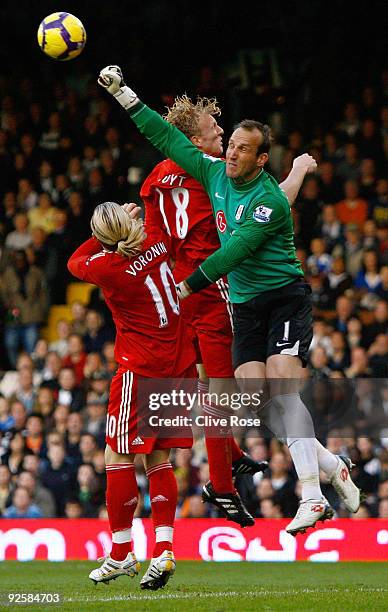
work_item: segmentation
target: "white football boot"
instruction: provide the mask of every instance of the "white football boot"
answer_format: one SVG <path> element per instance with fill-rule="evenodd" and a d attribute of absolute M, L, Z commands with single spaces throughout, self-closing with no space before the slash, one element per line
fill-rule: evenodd
<path fill-rule="evenodd" d="M 330 481 L 339 496 L 343 502 L 347 510 L 353 513 L 359 509 L 361 498 L 361 492 L 353 482 L 351 478 L 351 470 L 354 465 L 349 458 L 342 456 L 337 456 L 338 461 L 338 465 L 332 476 Z"/>
<path fill-rule="evenodd" d="M 160 556 L 151 559 L 150 564 L 146 572 L 140 582 L 141 589 L 145 589 L 156 590 L 165 586 L 169 579 L 175 573 L 176 564 L 173 552 L 166 549 Z"/>
<path fill-rule="evenodd" d="M 133 552 L 129 552 L 126 558 L 122 561 L 117 561 L 111 558 L 110 555 L 105 556 L 98 559 L 99 562 L 103 561 L 101 567 L 95 569 L 89 574 L 89 578 L 96 584 L 100 582 L 107 583 L 111 580 L 114 580 L 120 576 L 125 575 L 132 578 L 140 572 L 140 564 L 137 560 Z"/>
<path fill-rule="evenodd" d="M 322 498 L 318 500 L 311 500 L 301 501 L 297 512 L 293 520 L 286 526 L 285 531 L 295 536 L 298 533 L 305 533 L 307 528 L 314 527 L 318 521 L 324 521 L 333 518 L 334 512 L 325 498 Z"/>

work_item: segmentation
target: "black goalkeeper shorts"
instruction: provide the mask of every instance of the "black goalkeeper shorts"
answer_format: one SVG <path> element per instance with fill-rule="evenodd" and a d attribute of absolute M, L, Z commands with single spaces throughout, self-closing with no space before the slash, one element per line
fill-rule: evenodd
<path fill-rule="evenodd" d="M 232 354 L 234 369 L 243 364 L 252 361 L 265 362 L 269 356 L 277 354 L 294 355 L 299 357 L 304 367 L 307 363 L 307 357 L 313 334 L 313 318 L 312 314 L 311 287 L 303 281 L 298 280 L 281 288 L 272 290 L 262 293 L 246 302 L 233 304 L 233 312 L 234 334 Z"/>

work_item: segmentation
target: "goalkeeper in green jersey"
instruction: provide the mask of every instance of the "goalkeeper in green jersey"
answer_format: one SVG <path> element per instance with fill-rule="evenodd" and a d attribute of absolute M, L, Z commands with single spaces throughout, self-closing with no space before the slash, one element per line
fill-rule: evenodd
<path fill-rule="evenodd" d="M 348 510 L 355 512 L 359 507 L 360 495 L 350 476 L 351 462 L 329 452 L 316 440 L 311 416 L 300 398 L 298 387 L 312 337 L 312 309 L 309 286 L 304 280 L 300 264 L 295 255 L 293 224 L 288 200 L 274 178 L 263 169 L 269 158 L 270 134 L 269 127 L 253 120 L 244 120 L 236 128 L 229 140 L 225 161 L 202 153 L 180 131 L 142 103 L 134 92 L 125 85 L 120 68 L 110 65 L 101 71 L 98 81 L 129 113 L 136 125 L 152 144 L 204 185 L 211 201 L 221 244 L 221 248 L 207 258 L 196 271 L 178 286 L 181 299 L 202 289 L 227 273 L 229 283 L 234 325 L 233 360 L 236 378 L 246 386 L 250 380 L 269 381 L 271 400 L 269 404 L 269 422 L 274 433 L 286 439 L 302 488 L 302 498 L 297 514 L 285 530 L 295 535 L 332 516 L 333 512 L 320 489 L 319 468 L 325 471 Z M 299 188 L 301 181 L 297 181 L 287 187 L 288 195 Z M 301 167 L 301 174 L 305 176 L 306 168 Z"/>

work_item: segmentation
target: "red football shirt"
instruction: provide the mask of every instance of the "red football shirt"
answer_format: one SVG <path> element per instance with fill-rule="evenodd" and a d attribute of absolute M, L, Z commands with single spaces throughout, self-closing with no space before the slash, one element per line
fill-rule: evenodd
<path fill-rule="evenodd" d="M 68 260 L 68 269 L 77 278 L 101 287 L 107 304 L 111 311 L 116 327 L 115 358 L 118 363 L 139 375 L 154 378 L 177 377 L 196 361 L 194 350 L 186 335 L 183 321 L 179 315 L 179 303 L 172 274 L 168 264 L 169 255 L 164 235 L 160 229 L 153 231 L 148 230 L 148 236 L 143 246 L 142 253 L 131 259 L 124 258 L 116 253 L 104 250 L 95 238 L 91 238 L 80 246 Z"/>
<path fill-rule="evenodd" d="M 146 229 L 164 227 L 170 238 L 170 249 L 171 257 L 175 261 L 174 276 L 178 282 L 195 270 L 201 262 L 218 249 L 220 245 L 208 195 L 201 184 L 189 175 L 173 161 L 166 159 L 157 165 L 143 183 L 140 194 L 145 204 L 145 213 Z"/>

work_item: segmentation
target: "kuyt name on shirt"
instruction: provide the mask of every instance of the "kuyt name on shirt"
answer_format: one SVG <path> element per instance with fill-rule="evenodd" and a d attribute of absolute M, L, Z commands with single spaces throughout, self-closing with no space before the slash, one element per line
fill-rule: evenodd
<path fill-rule="evenodd" d="M 157 257 L 168 252 L 164 242 L 158 242 L 152 246 L 143 253 L 135 258 L 128 269 L 124 270 L 129 274 L 136 276 L 145 266 L 151 262 Z"/>

